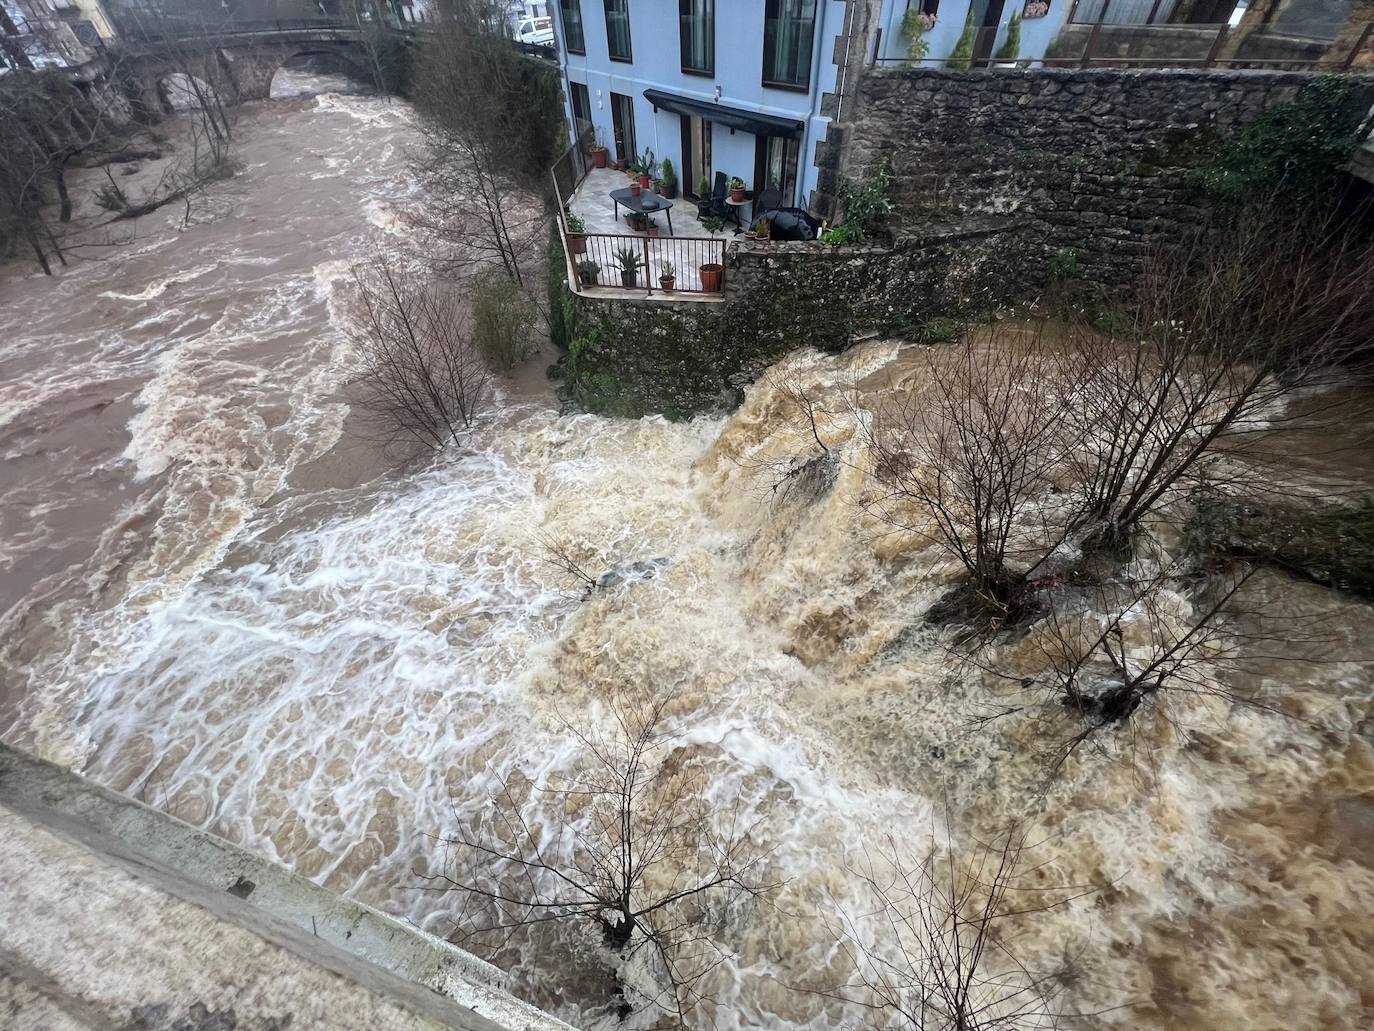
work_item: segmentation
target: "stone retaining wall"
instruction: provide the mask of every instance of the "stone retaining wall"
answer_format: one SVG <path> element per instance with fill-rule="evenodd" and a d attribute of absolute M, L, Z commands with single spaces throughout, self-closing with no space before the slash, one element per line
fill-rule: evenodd
<path fill-rule="evenodd" d="M 913 225 L 925 220 L 934 201 L 947 211 L 1014 213 L 1027 220 L 1042 261 L 1077 251 L 1077 276 L 1109 287 L 1130 277 L 1151 237 L 1172 236 L 1198 220 L 1203 210 L 1190 173 L 1230 134 L 1272 105 L 1289 101 L 1315 74 L 1266 71 L 1043 69 L 1019 71 L 914 69 L 872 71 L 864 77 L 854 122 L 848 132 L 847 166 L 852 175 L 878 157 L 888 157 L 897 180 L 899 209 Z M 1374 78 L 1358 76 L 1355 102 L 1367 110 L 1374 102 Z"/>
<path fill-rule="evenodd" d="M 1031 267 L 1021 258 L 1029 244 L 1023 222 L 1010 217 L 972 217 L 925 227 L 922 233 L 879 244 L 842 247 L 811 243 L 734 243 L 727 250 L 724 302 L 610 299 L 590 293 L 569 295 L 574 316 L 568 371 L 571 396 L 590 411 L 629 416 L 658 412 L 677 418 L 736 405 L 746 387 L 762 370 L 796 347 L 843 348 L 856 336 L 874 333 L 918 334 L 931 320 L 989 310 L 1034 288 L 1022 274 Z"/>

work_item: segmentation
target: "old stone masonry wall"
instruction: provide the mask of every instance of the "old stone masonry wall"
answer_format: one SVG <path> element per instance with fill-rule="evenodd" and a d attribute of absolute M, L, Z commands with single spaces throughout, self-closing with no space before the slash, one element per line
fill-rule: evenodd
<path fill-rule="evenodd" d="M 1191 171 L 1214 153 L 1223 139 L 1273 105 L 1291 100 L 1300 87 L 1316 78 L 1312 73 L 1241 71 L 1035 69 L 959 71 L 904 69 L 872 71 L 864 77 L 854 122 L 848 133 L 847 167 L 852 174 L 876 158 L 887 157 L 897 178 L 897 205 L 910 225 L 928 217 L 930 210 L 1014 213 L 1029 222 L 1033 244 L 1026 261 L 1046 263 L 1074 251 L 1077 277 L 1110 286 L 1129 278 L 1152 237 L 1172 237 L 1204 213 Z M 1364 107 L 1374 104 L 1374 78 L 1353 79 Z"/>

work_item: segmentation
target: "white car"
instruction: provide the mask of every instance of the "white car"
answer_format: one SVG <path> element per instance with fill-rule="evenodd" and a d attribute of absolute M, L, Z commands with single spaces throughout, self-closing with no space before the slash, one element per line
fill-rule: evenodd
<path fill-rule="evenodd" d="M 548 17 L 525 18 L 516 25 L 513 38 L 522 43 L 550 46 L 554 44 L 554 35 L 552 19 Z"/>

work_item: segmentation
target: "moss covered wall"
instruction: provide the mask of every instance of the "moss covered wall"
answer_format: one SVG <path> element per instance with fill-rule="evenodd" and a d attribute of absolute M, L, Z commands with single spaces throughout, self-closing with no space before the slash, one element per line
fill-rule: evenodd
<path fill-rule="evenodd" d="M 838 248 L 818 243 L 737 243 L 728 248 L 724 302 L 635 300 L 559 291 L 569 355 L 568 378 L 570 396 L 586 410 L 627 417 L 659 412 L 675 419 L 736 406 L 750 381 L 795 347 L 843 348 L 857 335 L 889 332 L 916 333 L 931 320 L 989 310 L 1034 288 L 1038 266 L 1021 260 L 1028 246 L 1022 224 L 1010 218 L 982 217 L 927 228 L 889 244 Z"/>

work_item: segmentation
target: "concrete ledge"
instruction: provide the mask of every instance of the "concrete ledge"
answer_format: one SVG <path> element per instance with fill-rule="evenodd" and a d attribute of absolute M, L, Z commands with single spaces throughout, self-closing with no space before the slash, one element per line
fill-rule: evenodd
<path fill-rule="evenodd" d="M 0 805 L 35 825 L 76 844 L 165 893 L 192 904 L 310 962 L 386 996 L 440 1026 L 483 1031 L 568 1031 L 569 1026 L 508 995 L 499 970 L 438 938 L 343 897 L 232 844 L 131 799 L 113 793 L 72 773 L 0 744 Z M 185 962 L 195 964 L 198 957 L 188 954 Z"/>

